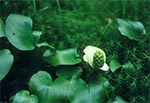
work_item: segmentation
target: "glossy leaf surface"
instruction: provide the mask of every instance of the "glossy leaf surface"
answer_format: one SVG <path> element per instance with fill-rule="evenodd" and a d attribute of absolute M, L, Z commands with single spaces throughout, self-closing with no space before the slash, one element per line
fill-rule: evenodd
<path fill-rule="evenodd" d="M 146 31 L 145 30 L 143 24 L 138 21 L 134 22 L 128 20 L 128 21 L 121 19 L 117 19 L 118 24 L 119 24 L 118 28 L 121 34 L 127 37 L 132 40 L 137 40 L 138 41 L 140 39 L 141 35 L 145 34 Z"/>
<path fill-rule="evenodd" d="M 6 20 L 6 24 L 5 28 L 6 32 L 6 35 L 10 43 L 18 49 L 21 50 L 32 50 L 36 47 L 34 47 L 35 45 L 38 41 L 40 37 L 41 33 L 42 32 L 32 32 L 32 19 L 29 17 L 24 16 L 22 15 L 14 14 L 10 14 Z"/>
<path fill-rule="evenodd" d="M 47 56 L 43 58 L 47 61 L 45 62 L 47 62 L 52 65 L 54 66 L 63 65 L 72 65 L 77 64 L 81 62 L 81 60 L 77 52 L 77 49 L 75 48 L 70 48 L 72 49 L 61 50 L 57 50 L 56 53 L 53 54 L 49 56 L 45 55 Z"/>
<path fill-rule="evenodd" d="M 37 96 L 33 95 L 34 94 L 30 95 L 30 93 L 26 90 L 22 90 L 17 93 L 16 94 L 14 97 L 13 102 L 14 103 L 38 103 L 38 100 Z"/>
<path fill-rule="evenodd" d="M 96 75 L 92 75 L 90 79 L 86 82 L 89 82 L 83 86 L 80 86 L 80 87 L 75 93 L 73 98 L 71 98 L 71 103 L 105 103 L 107 100 L 107 94 L 108 96 L 107 92 L 109 89 L 110 85 L 107 79 L 102 76 L 95 74 Z"/>
<path fill-rule="evenodd" d="M 69 102 L 74 103 L 93 103 L 91 102 L 98 103 L 104 103 L 107 99 L 107 95 L 106 91 L 109 89 L 110 85 L 107 79 L 102 76 L 98 75 L 92 77 L 88 80 L 88 84 L 83 81 L 83 80 L 79 78 L 82 72 L 82 69 L 80 68 L 74 68 L 72 69 L 60 69 L 57 73 L 58 78 L 54 81 L 53 81 L 51 77 L 48 73 L 44 71 L 40 71 L 33 75 L 30 80 L 29 85 L 29 87 L 32 92 L 33 93 L 37 95 L 39 99 L 39 103 L 60 103 L 65 102 L 65 103 Z"/>
<path fill-rule="evenodd" d="M 7 74 L 11 68 L 13 63 L 14 58 L 10 51 L 7 49 L 2 49 L 4 50 L 0 50 L 0 80 L 2 80 Z"/>
<path fill-rule="evenodd" d="M 111 59 L 110 64 L 111 65 L 109 65 L 112 72 L 114 72 L 122 66 L 119 62 L 119 61 L 115 59 Z"/>
<path fill-rule="evenodd" d="M 69 99 L 73 96 L 74 92 L 76 92 L 77 89 L 84 84 L 83 80 L 79 79 L 79 75 L 76 74 L 81 74 L 82 70 L 79 68 L 76 69 L 72 69 L 72 72 L 70 73 L 66 71 L 68 70 L 63 70 L 63 74 L 65 72 L 69 73 L 65 76 L 62 76 L 62 72 L 60 71 L 58 74 L 59 77 L 53 82 L 51 77 L 48 73 L 44 71 L 40 71 L 32 76 L 30 80 L 29 85 L 31 91 L 38 96 L 39 100 L 39 103 L 60 103 L 69 101 Z M 77 78 L 74 78 L 75 77 Z"/>

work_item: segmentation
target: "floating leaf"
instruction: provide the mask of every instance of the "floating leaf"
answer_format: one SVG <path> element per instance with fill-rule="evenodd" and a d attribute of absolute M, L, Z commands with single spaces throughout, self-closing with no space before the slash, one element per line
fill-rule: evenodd
<path fill-rule="evenodd" d="M 119 24 L 118 28 L 121 34 L 127 37 L 132 40 L 137 40 L 138 41 L 139 40 L 141 35 L 144 34 L 145 34 L 146 31 L 145 30 L 143 24 L 137 21 L 138 22 L 133 22 L 128 20 L 128 21 L 123 20 L 121 19 L 117 19 L 118 24 Z"/>
<path fill-rule="evenodd" d="M 76 75 L 77 74 L 81 74 L 81 69 L 79 68 L 75 68 L 71 73 L 66 70 L 67 71 L 63 71 L 69 76 L 62 76 L 62 72 L 60 70 L 58 74 L 59 77 L 53 82 L 51 77 L 47 72 L 41 71 L 40 71 L 32 76 L 29 83 L 29 87 L 32 92 L 37 95 L 39 99 L 39 103 L 60 103 L 69 101 L 69 99 L 73 96 L 74 92 L 76 92 L 77 89 L 84 84 L 83 80 L 79 79 L 79 76 Z M 74 78 L 74 76 L 75 74 L 76 76 L 76 78 Z M 67 77 L 69 78 L 66 78 Z"/>
<path fill-rule="evenodd" d="M 1 19 L 0 17 L 0 38 L 5 36 L 4 24 L 2 20 Z"/>
<path fill-rule="evenodd" d="M 34 94 L 30 95 L 30 93 L 26 90 L 20 90 L 22 91 L 17 92 L 15 96 L 14 95 L 13 103 L 38 103 L 38 100 L 37 96 L 33 95 Z"/>
<path fill-rule="evenodd" d="M 0 50 L 0 80 L 1 80 L 6 76 L 10 69 L 13 63 L 14 58 L 10 51 L 7 49 L 2 49 L 4 50 Z"/>
<path fill-rule="evenodd" d="M 29 17 L 24 16 L 22 15 L 14 14 L 10 14 L 7 19 L 6 22 L 5 31 L 6 29 L 6 35 L 11 44 L 20 50 L 32 50 L 36 47 L 34 47 L 35 45 L 38 41 L 41 34 L 41 32 L 32 32 L 32 19 Z"/>
<path fill-rule="evenodd" d="M 81 60 L 77 52 L 77 49 L 75 48 L 70 48 L 72 49 L 61 50 L 55 51 L 57 52 L 49 56 L 45 55 L 47 56 L 43 58 L 50 64 L 54 66 L 63 65 L 72 65 L 77 64 L 81 62 Z"/>
<path fill-rule="evenodd" d="M 119 62 L 119 61 L 115 59 L 111 59 L 110 64 L 111 65 L 109 65 L 112 72 L 114 72 L 122 66 Z"/>

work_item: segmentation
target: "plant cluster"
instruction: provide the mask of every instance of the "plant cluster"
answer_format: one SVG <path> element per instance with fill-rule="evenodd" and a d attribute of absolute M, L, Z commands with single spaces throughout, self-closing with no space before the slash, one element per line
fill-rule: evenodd
<path fill-rule="evenodd" d="M 29 7 L 24 11 L 18 12 L 17 14 L 8 12 L 7 17 L 2 10 L 0 13 L 4 15 L 0 19 L 0 78 L 1 82 L 0 95 L 0 101 L 4 102 L 23 103 L 129 103 L 148 103 L 149 99 L 150 77 L 149 73 L 150 63 L 150 46 L 149 42 L 150 36 L 149 31 L 148 22 L 142 21 L 147 26 L 144 26 L 140 21 L 136 20 L 122 19 L 114 16 L 111 10 L 108 10 L 108 4 L 114 2 L 102 0 L 86 1 L 88 2 L 78 0 L 74 1 L 70 0 L 63 1 L 59 0 L 54 1 L 50 0 L 44 2 L 40 5 L 41 1 L 22 1 L 28 4 L 23 6 L 21 2 L 14 2 L 7 0 L 9 1 L 0 1 L 1 2 L 0 6 L 9 8 L 9 3 L 12 2 L 12 6 L 21 5 L 24 7 Z M 126 17 L 127 5 L 126 7 L 127 0 L 115 2 L 115 3 L 123 5 L 122 15 L 127 18 L 131 17 Z M 136 6 L 143 7 L 138 0 L 136 3 L 131 2 L 130 6 Z M 48 10 L 52 10 L 54 11 L 47 14 Z M 115 11 L 116 9 L 113 11 L 119 14 L 120 11 Z M 149 13 L 145 8 L 144 13 Z M 115 5 L 111 5 L 115 8 L 119 8 Z M 137 13 L 134 17 L 140 17 Z M 26 14 L 30 16 L 20 15 L 22 14 Z M 105 7 L 101 5 L 105 3 Z M 103 10 L 107 11 L 107 15 Z M 99 20 L 100 16 L 102 20 Z M 108 15 L 112 17 L 107 17 Z"/>

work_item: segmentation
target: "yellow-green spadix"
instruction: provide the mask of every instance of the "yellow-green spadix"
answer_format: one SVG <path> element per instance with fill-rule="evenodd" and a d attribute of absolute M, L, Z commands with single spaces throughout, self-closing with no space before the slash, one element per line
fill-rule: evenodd
<path fill-rule="evenodd" d="M 86 54 L 83 56 L 84 61 L 89 63 L 90 66 L 95 69 L 100 69 L 104 71 L 108 71 L 109 69 L 109 67 L 106 63 L 106 56 L 105 52 L 101 49 L 93 46 L 86 46 L 84 50 L 82 51 Z"/>

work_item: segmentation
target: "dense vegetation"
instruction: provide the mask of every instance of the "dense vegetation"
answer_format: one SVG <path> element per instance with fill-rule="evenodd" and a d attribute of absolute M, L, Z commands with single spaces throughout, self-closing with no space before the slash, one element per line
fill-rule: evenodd
<path fill-rule="evenodd" d="M 64 50 L 68 48 L 77 48 L 78 54 L 82 60 L 83 53 L 83 49 L 88 45 L 96 46 L 104 50 L 106 54 L 107 58 L 107 64 L 110 66 L 111 70 L 104 72 L 100 71 L 96 71 L 96 73 L 101 74 L 106 78 L 99 81 L 103 81 L 101 82 L 108 80 L 111 85 L 107 98 L 104 101 L 108 103 L 112 103 L 115 99 L 117 95 L 127 102 L 134 103 L 149 103 L 150 94 L 149 90 L 150 86 L 150 0 L 20 0 L 0 0 L 0 17 L 5 24 L 8 16 L 11 14 L 18 14 L 26 16 L 31 17 L 33 24 L 32 29 L 41 31 L 42 33 L 39 43 L 44 42 L 49 43 L 49 47 L 53 50 L 55 49 L 60 50 Z M 37 75 L 47 75 L 48 72 L 52 77 L 52 82 L 58 77 L 58 85 L 61 80 L 63 75 L 72 75 L 79 79 L 79 75 L 81 75 L 82 80 L 95 84 L 91 81 L 96 77 L 91 77 L 90 81 L 86 81 L 93 72 L 90 75 L 90 66 L 83 61 L 79 63 L 75 63 L 75 65 L 59 65 L 45 62 L 41 57 L 41 55 L 48 47 L 37 47 L 33 50 L 25 51 L 19 50 L 10 43 L 7 38 L 1 36 L 0 41 L 0 50 L 5 49 L 9 49 L 14 57 L 14 61 L 12 67 L 9 72 L 6 76 L 0 83 L 0 102 L 12 102 L 14 96 L 18 91 L 23 90 L 29 90 L 28 84 L 34 84 L 33 81 L 36 78 L 30 78 L 36 73 L 40 70 L 48 71 Z M 122 20 L 128 20 L 134 24 L 134 21 L 138 21 L 145 26 L 141 29 L 146 31 L 143 35 L 141 32 L 136 32 L 137 35 L 134 37 L 127 35 L 122 35 L 122 32 L 118 28 L 120 25 L 119 19 L 122 23 Z M 31 92 L 35 90 L 30 87 Z M 65 102 L 65 99 L 63 102 L 67 103 L 70 101 Z M 116 103 L 122 103 L 120 102 L 113 102 Z M 74 103 L 80 103 L 79 101 Z M 70 99 L 73 101 L 75 99 Z M 135 25 L 131 25 L 134 27 Z"/>

